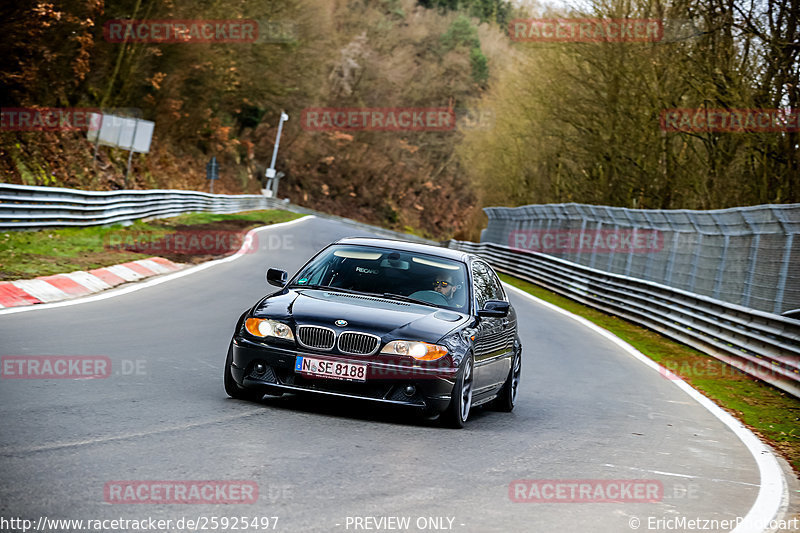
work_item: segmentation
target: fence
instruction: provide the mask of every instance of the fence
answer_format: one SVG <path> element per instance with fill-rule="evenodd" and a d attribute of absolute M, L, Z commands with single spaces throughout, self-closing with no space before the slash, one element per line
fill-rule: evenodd
<path fill-rule="evenodd" d="M 578 204 L 550 204 L 512 208 L 494 207 L 485 209 L 490 221 L 480 240 L 514 248 L 541 251 L 595 269 L 658 282 L 669 286 L 747 307 L 777 314 L 800 306 L 800 204 L 758 206 L 707 211 L 673 210 L 641 210 Z M 595 238 L 601 245 L 593 246 Z"/>
<path fill-rule="evenodd" d="M 85 191 L 62 188 L 14 185 L 0 183 L 0 229 L 24 229 L 50 227 L 86 226 L 124 222 L 143 218 L 172 216 L 187 212 L 206 211 L 216 213 L 229 213 L 273 207 L 278 202 L 260 195 L 221 195 L 190 191 L 170 190 Z"/>
<path fill-rule="evenodd" d="M 497 244 L 450 241 L 450 247 L 481 255 L 498 270 L 542 286 L 578 301 L 645 326 L 709 354 L 753 376 L 800 397 L 800 322 L 692 293 L 664 285 L 587 267 L 547 254 L 518 250 Z"/>

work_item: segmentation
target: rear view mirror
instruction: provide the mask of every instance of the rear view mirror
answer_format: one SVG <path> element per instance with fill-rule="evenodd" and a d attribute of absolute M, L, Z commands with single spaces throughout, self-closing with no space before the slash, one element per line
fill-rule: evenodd
<path fill-rule="evenodd" d="M 505 317 L 509 314 L 510 305 L 508 302 L 500 300 L 487 300 L 485 303 L 483 308 L 478 311 L 478 316 L 483 317 L 495 317 L 500 318 Z"/>
<path fill-rule="evenodd" d="M 286 271 L 278 269 L 271 268 L 267 270 L 266 276 L 267 282 L 271 285 L 279 287 L 283 287 L 286 283 L 288 279 L 288 274 Z"/>

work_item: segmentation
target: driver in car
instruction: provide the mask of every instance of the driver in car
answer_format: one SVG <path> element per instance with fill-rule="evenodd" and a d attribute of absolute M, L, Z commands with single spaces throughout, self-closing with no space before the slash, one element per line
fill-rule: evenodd
<path fill-rule="evenodd" d="M 449 302 L 452 301 L 457 288 L 456 284 L 454 282 L 452 274 L 448 272 L 443 272 L 445 273 L 437 274 L 436 279 L 434 282 L 434 290 L 446 297 Z"/>

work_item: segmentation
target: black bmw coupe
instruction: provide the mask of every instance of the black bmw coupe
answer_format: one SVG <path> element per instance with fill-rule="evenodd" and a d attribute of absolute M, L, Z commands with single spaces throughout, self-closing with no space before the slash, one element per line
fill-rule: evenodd
<path fill-rule="evenodd" d="M 281 289 L 261 299 L 238 319 L 223 372 L 226 393 L 233 398 L 258 401 L 266 394 L 302 393 L 353 398 L 417 408 L 431 414 L 440 413 L 442 422 L 452 427 L 462 428 L 472 408 L 486 403 L 500 411 L 513 410 L 520 377 L 522 348 L 517 331 L 517 317 L 494 270 L 479 257 L 459 251 L 408 242 L 366 238 L 346 238 L 329 245 L 312 258 L 290 281 L 284 270 L 268 269 L 267 282 Z"/>

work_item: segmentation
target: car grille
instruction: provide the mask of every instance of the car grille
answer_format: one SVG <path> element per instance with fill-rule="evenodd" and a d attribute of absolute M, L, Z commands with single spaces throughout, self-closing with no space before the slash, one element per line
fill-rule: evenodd
<path fill-rule="evenodd" d="M 333 330 L 329 328 L 317 326 L 299 326 L 297 329 L 299 343 L 304 347 L 322 350 L 331 350 L 335 342 L 335 334 Z"/>
<path fill-rule="evenodd" d="M 344 332 L 339 336 L 338 345 L 339 351 L 349 354 L 356 355 L 370 355 L 376 352 L 380 343 L 380 338 L 373 335 L 355 332 Z"/>

